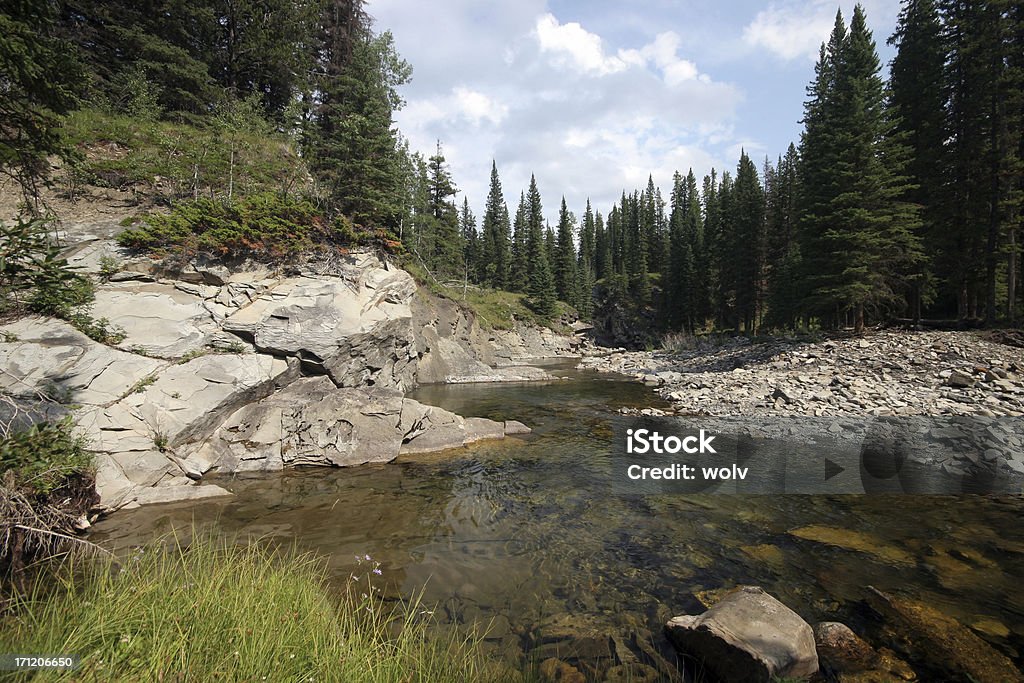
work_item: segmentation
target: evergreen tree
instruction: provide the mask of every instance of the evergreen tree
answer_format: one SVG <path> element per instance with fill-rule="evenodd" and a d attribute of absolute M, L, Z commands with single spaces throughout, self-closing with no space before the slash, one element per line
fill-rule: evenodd
<path fill-rule="evenodd" d="M 944 69 L 945 54 L 939 12 L 933 0 L 906 0 L 900 13 L 896 30 L 887 42 L 897 47 L 897 53 L 890 66 L 889 103 L 897 119 L 895 132 L 909 145 L 911 157 L 906 170 L 911 184 L 905 199 L 920 206 L 923 223 L 921 233 L 922 244 L 933 267 L 938 266 L 944 272 L 952 272 L 954 262 L 959 259 L 944 229 L 940 206 L 943 199 L 945 128 Z M 932 275 L 921 272 L 913 275 L 910 304 L 912 317 L 920 319 L 922 302 L 930 297 Z M 948 297 L 955 294 L 944 286 Z"/>
<path fill-rule="evenodd" d="M 819 137 L 815 145 L 806 145 L 802 153 L 805 196 L 815 199 L 805 206 L 809 240 L 810 266 L 824 268 L 807 279 L 813 283 L 812 298 L 821 310 L 825 305 L 835 309 L 834 323 L 841 323 L 851 314 L 856 331 L 864 329 L 866 312 L 884 313 L 897 308 L 907 295 L 910 274 L 920 258 L 919 245 L 915 232 L 919 224 L 915 207 L 902 199 L 909 188 L 902 173 L 906 162 L 905 149 L 892 134 L 892 122 L 886 109 L 878 56 L 862 8 L 857 5 L 848 34 L 839 15 L 831 40 L 818 64 L 814 95 L 807 108 L 806 134 L 814 130 Z M 822 120 L 829 122 L 829 131 L 818 130 Z"/>
<path fill-rule="evenodd" d="M 430 226 L 433 246 L 429 262 L 438 274 L 460 276 L 464 273 L 463 262 L 463 243 L 459 228 L 459 221 L 453 197 L 459 192 L 453 183 L 443 155 L 440 141 L 438 141 L 435 154 L 428 159 L 429 199 L 430 215 L 432 219 Z"/>
<path fill-rule="evenodd" d="M 526 256 L 527 278 L 526 292 L 527 296 L 526 304 L 541 316 L 549 316 L 555 313 L 557 299 L 554 280 L 548 256 L 547 241 L 543 224 L 543 214 L 540 195 L 535 178 L 532 174 L 525 204 L 525 215 L 527 226 Z"/>
<path fill-rule="evenodd" d="M 799 270 L 799 249 L 796 241 L 798 201 L 798 161 L 796 147 L 791 143 L 785 156 L 780 158 L 767 192 L 766 205 L 766 265 L 768 281 L 767 304 L 767 321 L 770 326 L 795 328 L 799 309 L 799 292 L 794 284 Z"/>
<path fill-rule="evenodd" d="M 323 184 L 334 209 L 356 224 L 397 229 L 400 219 L 401 163 L 391 114 L 403 104 L 396 88 L 410 79 L 411 68 L 396 52 L 391 34 L 372 35 L 359 0 L 330 0 L 325 9 L 323 49 L 317 91 L 316 127 L 307 141 L 312 167 Z"/>
<path fill-rule="evenodd" d="M 83 78 L 82 69 L 55 36 L 56 11 L 52 3 L 27 0 L 10 0 L 0 12 L 0 81 L 0 174 L 13 178 L 22 190 L 28 205 L 35 208 L 38 195 L 37 182 L 47 179 L 49 172 L 48 156 L 55 154 L 67 155 L 70 151 L 60 136 L 60 117 L 78 105 L 76 93 Z"/>
<path fill-rule="evenodd" d="M 734 283 L 737 332 L 741 324 L 748 334 L 755 334 L 759 320 L 763 269 L 764 193 L 754 164 L 745 152 L 741 152 L 733 194 L 732 236 L 736 263 Z"/>
<path fill-rule="evenodd" d="M 605 223 L 603 217 L 600 212 L 595 212 L 595 273 L 597 280 L 607 280 L 612 274 L 613 264 L 611 240 L 605 228 Z"/>
<path fill-rule="evenodd" d="M 463 249 L 463 257 L 465 278 L 475 282 L 480 282 L 480 242 L 477 231 L 476 219 L 469 206 L 468 198 L 465 198 L 459 215 L 459 226 Z"/>
<path fill-rule="evenodd" d="M 556 243 L 554 255 L 554 272 L 557 296 L 561 300 L 572 303 L 576 301 L 577 276 L 574 237 L 575 219 L 569 211 L 563 196 L 560 208 Z"/>
<path fill-rule="evenodd" d="M 509 287 L 512 291 L 523 292 L 527 290 L 529 278 L 528 253 L 527 244 L 530 229 L 526 196 L 522 192 L 514 221 L 514 230 L 512 246 L 512 263 Z"/>
<path fill-rule="evenodd" d="M 512 268 L 512 254 L 510 242 L 510 229 L 508 211 L 503 196 L 502 189 L 495 162 L 492 159 L 492 166 L 489 190 L 486 203 L 482 229 L 481 262 L 483 269 L 481 274 L 483 283 L 496 289 L 511 288 L 510 283 Z"/>

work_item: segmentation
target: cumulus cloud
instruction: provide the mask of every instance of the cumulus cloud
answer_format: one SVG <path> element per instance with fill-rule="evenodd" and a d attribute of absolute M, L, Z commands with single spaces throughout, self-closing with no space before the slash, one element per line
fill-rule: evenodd
<path fill-rule="evenodd" d="M 804 59 L 813 61 L 818 58 L 821 44 L 828 39 L 834 24 L 837 8 L 834 0 L 806 0 L 771 5 L 766 9 L 759 11 L 756 16 L 743 30 L 743 39 L 748 46 L 765 49 L 784 60 Z M 891 23 L 899 4 L 888 0 L 874 0 L 860 3 L 865 7 L 870 23 L 880 24 Z M 841 8 L 848 26 L 853 10 L 851 6 Z"/>
<path fill-rule="evenodd" d="M 640 30 L 628 35 L 615 33 L 615 24 L 605 23 L 597 33 L 584 15 L 558 17 L 543 0 L 522 0 L 516 3 L 480 3 L 476 0 L 457 0 L 420 6 L 396 0 L 371 0 L 368 7 L 381 25 L 393 31 L 399 51 L 415 66 L 413 82 L 402 91 L 409 105 L 395 116 L 399 127 L 414 148 L 430 154 L 439 138 L 458 185 L 479 216 L 486 196 L 491 159 L 496 159 L 510 209 L 535 173 L 549 220 L 555 220 L 560 197 L 564 193 L 572 211 L 581 212 L 588 197 L 604 212 L 625 191 L 646 185 L 649 173 L 666 192 L 674 171 L 692 168 L 700 175 L 714 166 L 736 165 L 725 151 L 740 138 L 732 130 L 743 95 L 737 86 L 700 70 L 696 53 L 689 53 L 680 35 L 663 24 L 655 31 Z"/>

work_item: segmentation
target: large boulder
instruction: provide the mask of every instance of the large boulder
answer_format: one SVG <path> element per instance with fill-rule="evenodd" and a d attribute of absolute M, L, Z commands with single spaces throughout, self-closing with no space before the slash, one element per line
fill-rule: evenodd
<path fill-rule="evenodd" d="M 295 356 L 308 363 L 320 366 L 340 386 L 389 386 L 405 390 L 414 387 L 416 355 L 409 302 L 415 290 L 415 281 L 404 271 L 387 267 L 370 254 L 351 255 L 338 277 L 304 276 L 284 279 L 260 294 L 248 305 L 229 315 L 222 323 L 224 330 L 251 339 L 257 350 L 278 355 Z"/>
<path fill-rule="evenodd" d="M 420 453 L 458 447 L 477 440 L 504 437 L 504 424 L 480 418 L 465 419 L 448 411 L 405 398 L 398 390 L 382 387 L 338 388 L 325 376 L 297 380 L 272 396 L 241 408 L 228 417 L 207 442 L 190 449 L 183 461 L 186 470 L 193 466 L 200 470 L 216 467 L 223 471 L 277 470 L 284 467 L 307 465 L 346 466 L 392 461 L 401 453 Z"/>
<path fill-rule="evenodd" d="M 86 405 L 105 405 L 119 400 L 139 381 L 165 366 L 165 362 L 121 351 L 93 341 L 64 321 L 31 316 L 0 327 L 0 391 L 17 396 L 31 396 L 42 393 L 67 403 Z"/>
<path fill-rule="evenodd" d="M 812 629 L 801 617 L 759 587 L 746 586 L 731 592 L 700 616 L 677 616 L 668 621 L 666 628 L 669 639 L 680 652 L 701 661 L 706 669 L 721 680 L 733 683 L 767 683 L 774 678 L 809 678 L 819 669 Z"/>

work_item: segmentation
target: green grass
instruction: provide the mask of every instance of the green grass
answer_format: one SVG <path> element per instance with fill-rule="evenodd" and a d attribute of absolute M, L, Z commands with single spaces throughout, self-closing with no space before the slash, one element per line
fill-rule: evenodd
<path fill-rule="evenodd" d="M 458 303 L 475 314 L 481 326 L 486 329 L 507 330 L 513 328 L 516 320 L 531 324 L 548 327 L 561 334 L 572 334 L 571 330 L 559 322 L 563 316 L 576 317 L 571 308 L 563 302 L 556 302 L 556 313 L 549 318 L 539 315 L 525 304 L 526 294 L 473 286 L 467 288 L 446 286 L 435 281 L 422 266 L 410 258 L 406 258 L 402 263 L 402 267 L 410 273 L 417 282 L 436 295 L 442 296 Z"/>
<path fill-rule="evenodd" d="M 42 673 L 31 680 L 120 681 L 447 681 L 502 680 L 502 673 L 480 652 L 479 641 L 442 635 L 416 601 L 396 610 L 389 609 L 369 586 L 370 566 L 337 597 L 325 581 L 323 563 L 312 556 L 269 549 L 257 542 L 243 546 L 201 537 L 186 548 L 176 539 L 167 544 L 151 543 L 122 564 L 118 570 L 98 561 L 62 574 L 58 586 L 24 601 L 0 628 L 0 651 L 79 654 L 82 664 L 78 671 Z"/>

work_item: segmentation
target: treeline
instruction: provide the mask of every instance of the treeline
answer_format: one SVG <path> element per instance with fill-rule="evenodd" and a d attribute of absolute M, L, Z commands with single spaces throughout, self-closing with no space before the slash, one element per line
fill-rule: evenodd
<path fill-rule="evenodd" d="M 699 184 L 693 173 L 675 174 L 667 202 L 651 180 L 645 189 L 627 193 L 603 216 L 588 204 L 580 221 L 562 204 L 556 229 L 544 224 L 535 181 L 522 196 L 511 222 L 495 166 L 482 224 L 478 226 L 467 205 L 430 210 L 432 223 L 414 220 L 418 240 L 435 244 L 426 250 L 434 267 L 483 285 L 525 292 L 541 310 L 555 297 L 574 305 L 586 316 L 598 309 L 643 310 L 662 330 L 730 329 L 751 334 L 763 328 L 862 326 L 890 318 L 932 316 L 1013 320 L 1020 302 L 1017 281 L 1021 219 L 1024 99 L 1024 8 L 1017 2 L 905 1 L 892 42 L 898 48 L 888 83 L 883 80 L 877 50 L 862 7 L 856 8 L 848 28 L 840 12 L 828 42 L 823 44 L 806 100 L 801 141 L 775 160 L 758 165 L 744 152 L 734 172 L 712 170 Z M 435 199 L 455 195 L 451 183 L 438 190 L 439 151 L 421 175 L 421 194 Z"/>

